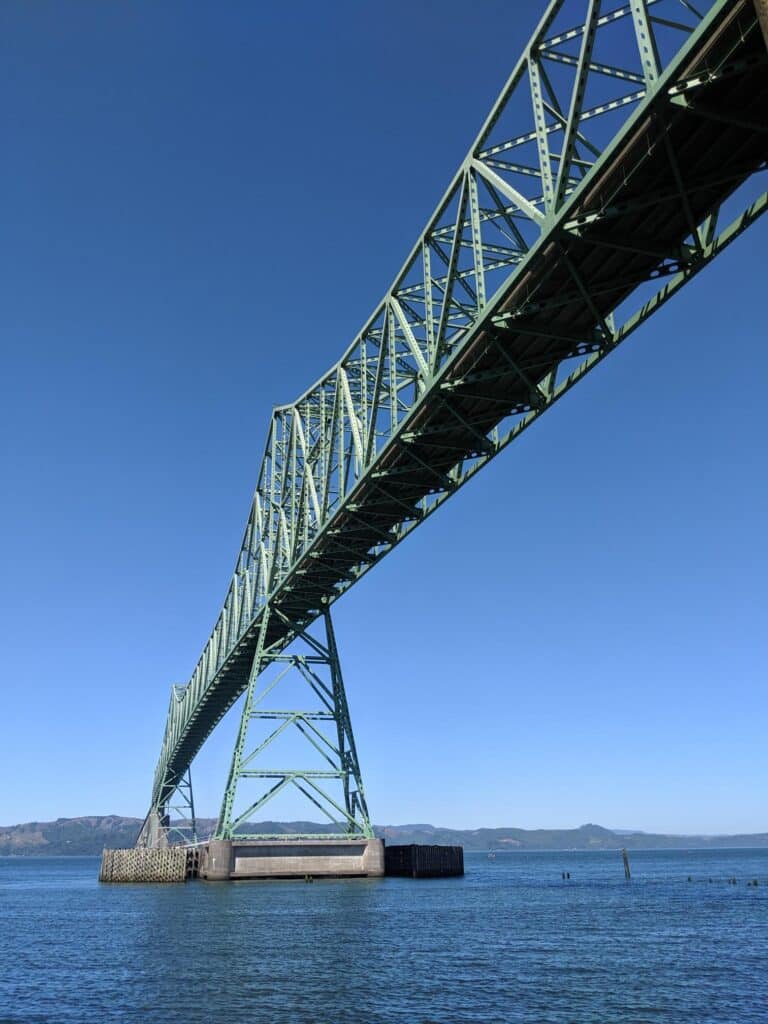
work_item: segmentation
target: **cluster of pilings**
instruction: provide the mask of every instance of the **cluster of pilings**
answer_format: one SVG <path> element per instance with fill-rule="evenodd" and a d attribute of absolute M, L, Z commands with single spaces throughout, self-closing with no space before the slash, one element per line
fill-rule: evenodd
<path fill-rule="evenodd" d="M 105 882 L 184 882 L 187 877 L 188 850 L 184 848 L 175 847 L 163 849 L 142 848 L 120 849 L 107 849 L 103 850 L 99 880 Z"/>

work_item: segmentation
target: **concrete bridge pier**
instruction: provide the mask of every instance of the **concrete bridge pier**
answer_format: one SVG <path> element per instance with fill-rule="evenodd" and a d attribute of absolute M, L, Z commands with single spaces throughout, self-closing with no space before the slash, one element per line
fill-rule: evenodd
<path fill-rule="evenodd" d="M 214 881 L 229 881 L 232 868 L 232 840 L 215 840 L 211 839 L 203 849 L 200 861 L 199 872 L 199 877 Z"/>
<path fill-rule="evenodd" d="M 321 840 L 211 840 L 202 851 L 198 876 L 211 881 L 225 881 L 241 879 L 349 877 L 381 877 L 385 874 L 384 845 L 381 839 L 349 839 L 341 837 Z"/>

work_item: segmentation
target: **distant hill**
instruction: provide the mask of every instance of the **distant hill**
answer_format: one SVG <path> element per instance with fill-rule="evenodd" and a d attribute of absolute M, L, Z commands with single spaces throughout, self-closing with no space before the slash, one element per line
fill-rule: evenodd
<path fill-rule="evenodd" d="M 111 815 L 74 818 L 60 818 L 53 822 L 34 822 L 5 827 L 0 825 L 0 855 L 45 856 L 100 854 L 103 847 L 120 848 L 133 846 L 142 823 L 140 819 Z"/>
<path fill-rule="evenodd" d="M 391 844 L 415 843 L 461 845 L 468 851 L 584 850 L 651 849 L 768 848 L 768 832 L 748 835 L 712 836 L 681 836 L 622 831 L 616 832 L 591 823 L 571 830 L 550 829 L 528 830 L 516 828 L 487 828 L 472 830 L 457 830 L 425 824 L 375 826 L 375 834 Z M 111 815 L 61 819 L 51 822 L 36 822 L 0 827 L 0 856 L 32 856 L 99 855 L 104 847 L 117 848 L 133 846 L 142 823 L 141 819 Z M 332 826 L 308 822 L 258 822 L 248 827 L 251 831 L 285 833 L 308 832 L 334 834 Z M 208 836 L 216 823 L 211 819 L 200 819 L 198 823 L 201 836 Z"/>
<path fill-rule="evenodd" d="M 575 829 L 548 829 L 528 830 L 516 828 L 486 828 L 474 830 L 456 830 L 425 825 L 384 826 L 376 828 L 376 833 L 391 843 L 412 843 L 461 844 L 467 850 L 589 850 L 646 849 L 743 848 L 768 847 L 768 833 L 745 835 L 701 836 L 669 835 L 622 831 L 616 832 L 595 824 L 587 824 Z"/>

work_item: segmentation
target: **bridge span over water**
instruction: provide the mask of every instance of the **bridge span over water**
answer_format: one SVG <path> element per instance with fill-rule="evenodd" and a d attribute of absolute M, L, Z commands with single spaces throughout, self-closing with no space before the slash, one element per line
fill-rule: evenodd
<path fill-rule="evenodd" d="M 250 514 L 222 609 L 188 683 L 173 689 L 142 845 L 172 840 L 170 821 L 182 807 L 193 818 L 189 763 L 225 713 L 247 693 L 216 835 L 223 840 L 249 835 L 248 822 L 285 787 L 297 789 L 347 837 L 369 837 L 371 832 L 329 610 L 333 602 L 700 272 L 768 208 L 765 179 L 768 150 L 768 13 L 764 0 L 552 0 L 469 151 L 376 309 L 333 368 L 294 402 L 273 410 Z M 265 764 L 277 738 L 294 729 L 322 759 L 321 768 Z M 309 711 L 268 704 L 286 673 L 297 673 L 318 706 Z M 255 796 L 235 805 L 247 785 Z M 325 627 L 320 635 L 309 630 L 318 619 Z"/>

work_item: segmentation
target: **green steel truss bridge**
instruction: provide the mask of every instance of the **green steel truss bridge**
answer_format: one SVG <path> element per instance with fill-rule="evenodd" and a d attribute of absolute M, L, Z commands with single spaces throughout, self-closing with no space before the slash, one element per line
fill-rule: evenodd
<path fill-rule="evenodd" d="M 768 148 L 767 0 L 552 0 L 454 178 L 376 309 L 337 363 L 293 403 L 274 408 L 250 513 L 223 607 L 188 683 L 173 688 L 149 813 L 138 842 L 150 845 L 176 840 L 169 819 L 194 816 L 189 765 L 207 737 L 241 695 L 247 694 L 216 834 L 222 838 L 248 834 L 248 823 L 276 793 L 294 786 L 347 835 L 371 834 L 329 610 L 331 604 L 659 309 L 768 209 L 765 179 Z M 267 763 L 273 738 L 295 728 L 323 756 L 324 771 Z M 314 711 L 266 709 L 264 698 L 287 673 L 298 673 L 319 706 Z M 245 784 L 258 787 L 239 812 L 235 810 L 235 793 Z M 325 625 L 320 635 L 309 630 L 317 620 Z M 260 726 L 261 742 L 248 738 Z M 266 669 L 278 674 L 265 685 Z"/>

